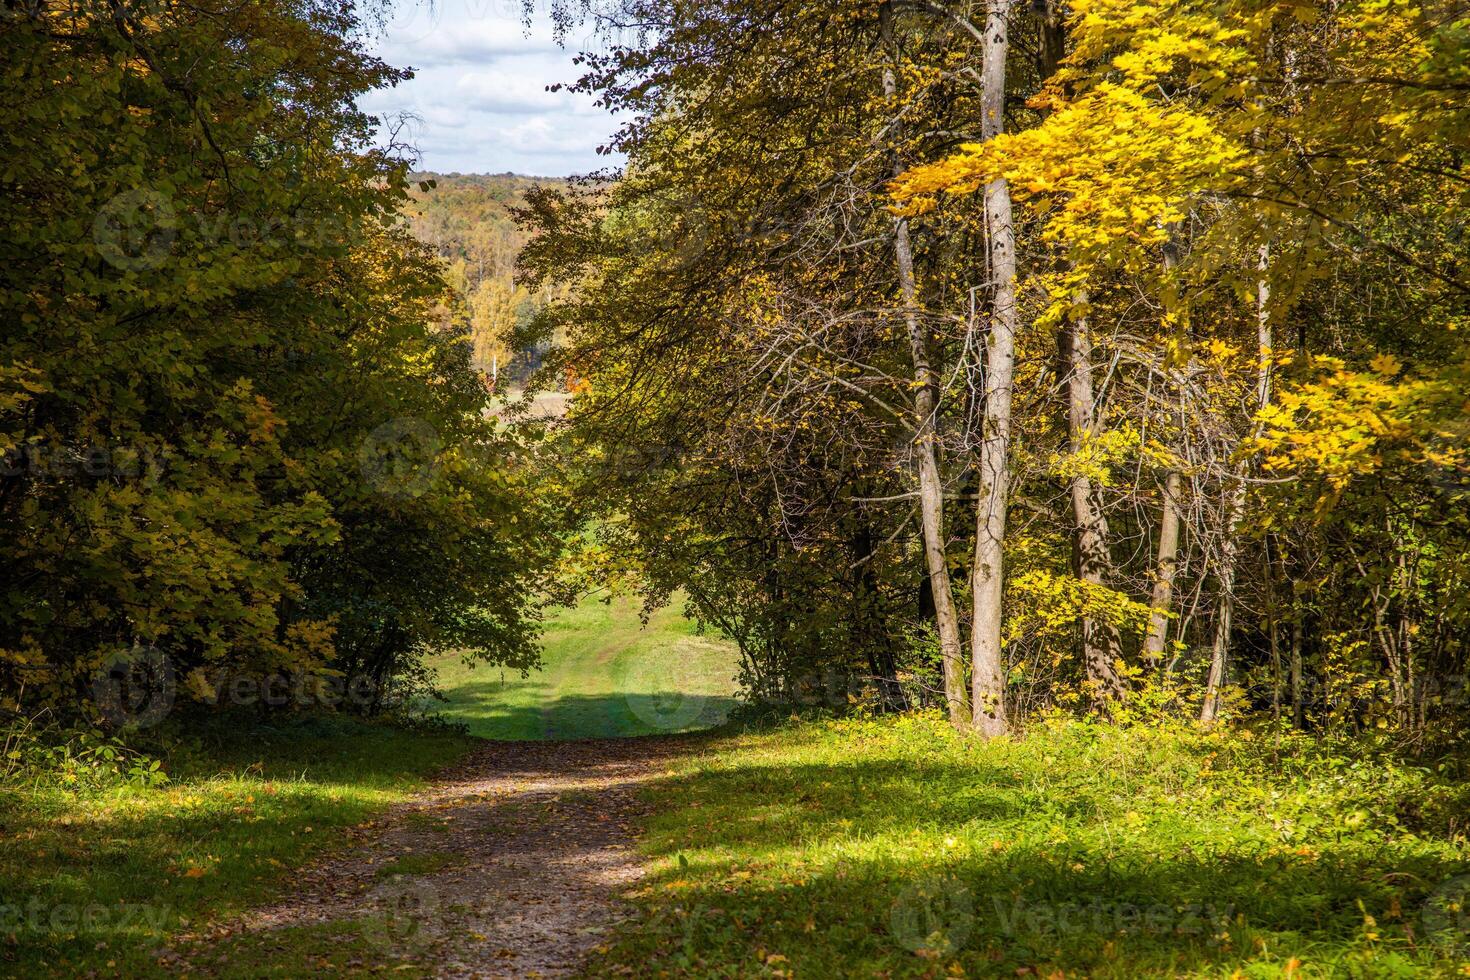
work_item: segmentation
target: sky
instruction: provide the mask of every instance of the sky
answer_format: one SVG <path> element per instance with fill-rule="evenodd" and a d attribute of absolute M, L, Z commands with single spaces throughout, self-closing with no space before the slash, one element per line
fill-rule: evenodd
<path fill-rule="evenodd" d="M 584 173 L 622 163 L 620 158 L 600 156 L 595 152 L 616 130 L 615 118 L 594 106 L 592 97 L 545 91 L 549 84 L 574 81 L 580 73 L 572 58 L 584 43 L 577 33 L 559 48 L 542 0 L 528 34 L 517 0 L 394 0 L 391 18 L 372 49 L 392 66 L 415 68 L 416 77 L 398 87 L 372 92 L 360 100 L 361 108 L 386 120 L 408 116 L 404 132 L 420 153 L 419 169 L 443 173 L 513 173 L 552 177 Z"/>

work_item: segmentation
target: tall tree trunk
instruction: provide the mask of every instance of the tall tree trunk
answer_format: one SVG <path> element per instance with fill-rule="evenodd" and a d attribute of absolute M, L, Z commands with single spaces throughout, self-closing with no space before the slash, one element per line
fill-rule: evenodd
<path fill-rule="evenodd" d="M 1092 348 L 1089 319 L 1085 315 L 1069 316 L 1064 327 L 1064 346 L 1068 375 L 1070 449 L 1074 455 L 1084 452 L 1097 435 Z M 1106 572 L 1110 566 L 1108 524 L 1093 482 L 1084 470 L 1072 476 L 1070 491 L 1074 517 L 1073 550 L 1076 573 L 1080 580 L 1092 586 L 1106 586 Z M 1114 623 L 1084 615 L 1081 625 L 1082 654 L 1090 694 L 1098 704 L 1105 705 L 1122 697 L 1125 687 L 1115 665 L 1121 655 L 1121 638 Z M 1073 299 L 1079 308 L 1085 309 L 1089 293 L 1080 289 Z"/>
<path fill-rule="evenodd" d="M 1210 665 L 1201 717 L 1201 722 L 1212 723 L 1219 715 L 1223 690 L 1228 678 L 1228 657 L 1232 627 L 1235 578 L 1239 547 L 1238 537 L 1246 500 L 1246 466 L 1243 462 L 1237 468 L 1227 505 L 1224 531 L 1217 577 L 1220 590 Z M 1259 348 L 1256 393 L 1256 407 L 1263 410 L 1270 403 L 1272 378 L 1271 357 L 1272 335 L 1269 306 L 1271 292 L 1268 277 L 1270 262 L 1270 246 L 1261 245 L 1258 255 L 1257 307 L 1258 344 Z"/>
<path fill-rule="evenodd" d="M 1268 646 L 1272 670 L 1272 688 L 1271 697 L 1273 721 L 1279 726 L 1282 717 L 1283 669 L 1280 645 L 1279 585 L 1277 578 L 1277 564 L 1272 557 L 1270 544 L 1272 539 L 1268 536 L 1265 543 L 1266 551 L 1265 582 L 1267 593 L 1266 610 Z"/>
<path fill-rule="evenodd" d="M 993 294 L 984 384 L 985 398 L 979 466 L 976 555 L 973 574 L 972 669 L 972 702 L 975 729 L 988 737 L 1007 731 L 1002 672 L 1002 606 L 1004 581 L 1003 552 L 1006 530 L 1013 384 L 1017 320 L 1016 297 L 1016 260 L 1011 198 L 1005 178 L 988 182 L 984 194 L 990 257 L 990 278 Z M 1010 0 L 993 0 L 988 9 L 984 37 L 982 76 L 982 138 L 989 141 L 1003 131 Z"/>
<path fill-rule="evenodd" d="M 1293 610 L 1291 625 L 1290 676 L 1293 718 L 1293 724 L 1298 729 L 1305 728 L 1305 715 L 1303 669 L 1303 653 L 1304 629 L 1301 620 L 1301 611 L 1299 607 Z"/>
<path fill-rule="evenodd" d="M 1067 317 L 1062 326 L 1061 346 L 1068 385 L 1068 424 L 1071 452 L 1081 453 L 1097 433 L 1090 323 L 1085 313 Z M 1079 579 L 1091 585 L 1105 586 L 1110 562 L 1108 525 L 1096 487 L 1086 473 L 1078 473 L 1069 481 L 1074 521 L 1072 538 L 1074 569 Z M 1124 685 L 1115 665 L 1121 656 L 1121 639 L 1115 624 L 1084 616 L 1081 623 L 1081 650 L 1088 687 L 1094 700 L 1102 706 L 1123 696 Z M 1044 80 L 1055 74 L 1065 54 L 1066 38 L 1065 22 L 1057 2 L 1046 0 L 1036 8 L 1040 16 L 1039 76 Z M 1086 288 L 1077 290 L 1073 297 L 1075 309 L 1085 311 L 1089 297 Z"/>
<path fill-rule="evenodd" d="M 1179 569 L 1179 528 L 1180 502 L 1185 482 L 1178 469 L 1171 469 L 1164 480 L 1164 499 L 1158 515 L 1158 550 L 1154 562 L 1154 590 L 1148 602 L 1148 634 L 1144 639 L 1144 660 L 1154 668 L 1162 662 L 1169 637 L 1169 614 L 1175 598 L 1175 575 Z M 1169 236 L 1164 243 L 1164 286 L 1171 296 L 1177 294 L 1171 277 L 1179 263 L 1179 242 L 1176 237 L 1177 225 L 1168 228 Z M 1183 395 L 1179 394 L 1179 423 L 1183 426 Z M 1179 337 L 1179 347 L 1181 351 L 1186 338 Z"/>
<path fill-rule="evenodd" d="M 1217 719 L 1222 705 L 1223 688 L 1227 680 L 1229 645 L 1232 633 L 1234 587 L 1237 553 L 1237 534 L 1240 514 L 1244 503 L 1243 484 L 1232 490 L 1227 509 L 1225 535 L 1221 547 L 1220 562 L 1217 575 L 1219 596 L 1205 697 L 1200 716 L 1202 722 L 1211 723 Z"/>
<path fill-rule="evenodd" d="M 919 487 L 919 503 L 925 559 L 933 596 L 943 672 L 944 691 L 950 720 L 957 728 L 968 723 L 968 708 L 964 685 L 964 669 L 959 620 L 949 570 L 943 516 L 943 486 L 940 468 L 937 424 L 939 384 L 932 360 L 933 340 L 930 329 L 919 314 L 910 229 L 906 217 L 895 220 L 894 239 L 895 259 L 916 384 L 914 449 Z M 880 8 L 880 28 L 890 60 L 883 73 L 884 96 L 891 101 L 897 97 L 897 47 L 894 35 L 892 4 L 885 1 Z M 892 157 L 892 172 L 897 178 L 904 170 L 896 152 Z"/>
<path fill-rule="evenodd" d="M 1166 476 L 1163 494 L 1148 629 L 1143 648 L 1144 659 L 1155 668 L 1162 662 L 1166 648 L 1174 585 L 1177 571 L 1181 524 L 1181 504 L 1184 480 L 1178 469 L 1171 469 Z M 1163 245 L 1163 265 L 1166 278 L 1165 287 L 1171 295 L 1177 295 L 1171 277 L 1179 262 L 1179 249 L 1176 236 L 1177 226 L 1170 226 L 1168 238 Z M 1184 407 L 1181 393 L 1180 415 L 1183 426 Z M 1179 337 L 1179 348 L 1183 349 L 1185 338 Z"/>

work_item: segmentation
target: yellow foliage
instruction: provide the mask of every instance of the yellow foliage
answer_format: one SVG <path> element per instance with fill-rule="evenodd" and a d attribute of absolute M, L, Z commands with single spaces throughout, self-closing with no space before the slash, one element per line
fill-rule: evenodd
<path fill-rule="evenodd" d="M 1141 433 L 1135 427 L 1125 424 L 1089 436 L 1076 452 L 1052 454 L 1048 461 L 1048 469 L 1054 476 L 1063 479 L 1085 476 L 1100 486 L 1111 486 L 1113 468 L 1142 447 Z"/>
<path fill-rule="evenodd" d="M 1067 103 L 1036 128 L 1002 136 L 984 144 L 968 144 L 947 160 L 913 169 L 894 182 L 892 192 L 899 204 L 912 212 L 933 208 L 938 194 L 969 195 L 998 177 L 1007 179 L 1017 200 L 1028 200 L 1047 217 L 1045 238 L 1066 245 L 1078 260 L 1103 253 L 1120 243 L 1133 246 L 1164 241 L 1167 225 L 1182 219 L 1185 200 L 1205 189 L 1222 189 L 1230 184 L 1246 152 L 1220 132 L 1209 117 L 1188 109 L 1156 104 L 1133 87 L 1104 82 Z"/>
<path fill-rule="evenodd" d="M 1465 417 L 1458 404 L 1464 397 L 1454 372 L 1424 378 L 1402 377 L 1403 367 L 1391 354 L 1374 357 L 1368 371 L 1351 370 L 1337 358 L 1318 358 L 1312 363 L 1319 373 L 1311 379 L 1281 386 L 1275 403 L 1258 414 L 1263 431 L 1253 448 L 1263 456 L 1266 469 L 1276 474 L 1314 475 L 1323 478 L 1335 492 L 1323 501 L 1328 502 L 1355 478 L 1372 475 L 1391 463 L 1462 469 L 1467 463 L 1463 434 L 1446 430 L 1447 420 Z"/>
<path fill-rule="evenodd" d="M 1142 633 L 1149 621 L 1150 609 L 1147 604 L 1132 600 L 1122 593 L 1069 576 L 1039 570 L 1021 574 L 1010 582 L 1009 590 L 1014 609 L 1006 624 L 1006 642 L 1010 643 L 1025 637 L 1033 638 L 1051 635 L 1067 630 L 1084 617 L 1106 622 L 1123 632 Z"/>

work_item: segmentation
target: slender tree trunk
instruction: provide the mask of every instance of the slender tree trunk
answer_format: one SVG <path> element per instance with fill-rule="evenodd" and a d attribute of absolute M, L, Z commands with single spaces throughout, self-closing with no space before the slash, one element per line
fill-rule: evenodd
<path fill-rule="evenodd" d="M 1166 475 L 1161 509 L 1159 538 L 1150 605 L 1149 625 L 1144 644 L 1144 657 L 1153 667 L 1161 663 L 1167 646 L 1168 628 L 1177 569 L 1180 540 L 1183 476 L 1176 468 Z M 1179 257 L 1175 228 L 1171 227 L 1163 249 L 1163 265 L 1167 277 L 1177 268 Z M 1184 409 L 1181 396 L 1180 414 L 1183 425 Z M 1173 282 L 1166 282 L 1166 288 L 1173 292 Z"/>
<path fill-rule="evenodd" d="M 1227 679 L 1229 646 L 1232 630 L 1234 587 L 1237 553 L 1236 535 L 1238 527 L 1238 516 L 1243 506 L 1243 493 L 1237 488 L 1232 493 L 1227 509 L 1225 537 L 1221 546 L 1220 565 L 1218 571 L 1218 586 L 1220 591 L 1205 698 L 1200 717 L 1202 722 L 1211 723 L 1217 719 L 1221 708 L 1224 685 Z"/>
<path fill-rule="evenodd" d="M 1096 435 L 1097 427 L 1090 324 L 1086 315 L 1070 316 L 1065 326 L 1064 343 L 1068 372 L 1070 448 L 1075 455 L 1085 451 Z M 1072 476 L 1070 491 L 1074 517 L 1073 550 L 1077 577 L 1089 585 L 1106 586 L 1106 572 L 1110 566 L 1108 525 L 1093 481 L 1084 471 Z M 1124 684 L 1115 666 L 1121 655 L 1121 636 L 1113 623 L 1084 615 L 1081 625 L 1081 638 L 1086 677 L 1091 697 L 1103 706 L 1124 696 Z M 1074 297 L 1078 305 L 1084 307 L 1089 295 L 1084 289 Z"/>
<path fill-rule="evenodd" d="M 1303 669 L 1303 648 L 1304 632 L 1300 609 L 1293 610 L 1291 627 L 1290 676 L 1291 692 L 1294 726 L 1298 729 L 1305 728 L 1305 715 Z"/>
<path fill-rule="evenodd" d="M 1273 721 L 1279 726 L 1282 715 L 1283 670 L 1280 643 L 1277 566 L 1271 556 L 1269 536 L 1266 543 L 1266 584 L 1267 594 L 1266 611 L 1269 652 L 1272 670 L 1272 690 L 1271 697 Z"/>
<path fill-rule="evenodd" d="M 1397 592 L 1402 597 L 1398 624 L 1396 646 L 1400 653 L 1403 672 L 1402 696 L 1399 706 L 1399 721 L 1412 731 L 1417 712 L 1418 688 L 1414 666 L 1415 649 L 1414 638 L 1420 630 L 1413 618 L 1414 605 L 1409 597 L 1413 595 L 1412 583 L 1419 578 L 1408 566 L 1404 542 L 1396 542 L 1398 583 Z"/>
<path fill-rule="evenodd" d="M 1068 385 L 1068 424 L 1071 452 L 1080 453 L 1097 433 L 1090 324 L 1085 314 L 1068 317 L 1063 324 L 1060 343 Z M 1072 477 L 1070 489 L 1074 521 L 1072 538 L 1074 571 L 1079 579 L 1091 585 L 1104 586 L 1111 564 L 1108 526 L 1096 487 L 1084 472 Z M 1121 697 L 1126 689 L 1115 665 L 1121 657 L 1121 638 L 1114 623 L 1082 617 L 1080 641 L 1087 685 L 1095 702 L 1102 706 Z M 1047 0 L 1033 7 L 1040 16 L 1039 76 L 1044 80 L 1055 74 L 1065 54 L 1066 29 L 1059 2 Z M 1074 306 L 1085 310 L 1090 295 L 1084 287 L 1073 294 Z"/>
<path fill-rule="evenodd" d="M 985 394 L 979 472 L 976 555 L 973 575 L 972 670 L 972 700 L 975 728 L 984 735 L 1000 735 L 1007 730 L 1002 671 L 1002 608 L 1004 577 L 1003 558 L 1010 473 L 1009 457 L 1017 317 L 1015 284 L 1016 260 L 1011 197 L 1006 179 L 988 182 L 984 192 L 993 296 L 984 385 Z M 1003 131 L 1010 0 L 992 0 L 987 13 L 982 71 L 982 139 L 991 139 Z"/>
<path fill-rule="evenodd" d="M 1039 14 L 1041 21 L 1039 56 L 1039 74 L 1043 82 L 1050 78 L 1057 70 L 1066 53 L 1066 21 L 1062 11 L 1062 0 L 1033 0 L 1033 9 Z"/>
<path fill-rule="evenodd" d="M 895 220 L 894 241 L 895 260 L 916 382 L 914 451 L 917 462 L 920 516 L 926 564 L 931 584 L 942 662 L 944 688 L 950 722 L 961 728 L 969 721 L 964 685 L 964 669 L 959 620 L 949 570 L 943 516 L 943 486 L 940 468 L 937 424 L 939 385 L 932 361 L 933 339 L 929 328 L 919 315 L 910 228 L 906 217 Z M 893 32 L 892 4 L 885 1 L 880 8 L 880 27 L 890 60 L 883 73 L 884 96 L 892 101 L 897 95 L 896 67 L 897 49 Z M 904 170 L 896 152 L 892 160 L 892 172 L 898 177 Z"/>
<path fill-rule="evenodd" d="M 1234 587 L 1239 546 L 1238 537 L 1246 500 L 1246 467 L 1242 463 L 1237 469 L 1228 501 L 1218 575 L 1220 593 L 1205 698 L 1201 713 L 1201 722 L 1212 723 L 1219 715 L 1223 690 L 1228 678 L 1228 657 L 1233 619 Z M 1270 403 L 1272 375 L 1271 364 L 1272 328 L 1269 311 L 1270 285 L 1267 275 L 1270 264 L 1270 245 L 1263 245 L 1259 249 L 1257 290 L 1258 364 L 1256 399 L 1257 409 L 1263 409 Z"/>
<path fill-rule="evenodd" d="M 1181 526 L 1180 511 L 1180 498 L 1183 488 L 1183 478 L 1176 469 L 1167 474 L 1163 495 L 1159 538 L 1150 606 L 1149 626 L 1144 645 L 1144 657 L 1154 666 L 1162 661 L 1167 644 L 1168 630 L 1174 584 L 1176 578 Z"/>

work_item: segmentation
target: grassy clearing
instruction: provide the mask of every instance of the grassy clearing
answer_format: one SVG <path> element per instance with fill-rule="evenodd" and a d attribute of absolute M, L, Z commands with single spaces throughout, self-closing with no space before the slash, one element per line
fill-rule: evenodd
<path fill-rule="evenodd" d="M 552 618 L 545 627 L 543 668 L 527 678 L 495 668 L 466 666 L 458 656 L 444 656 L 433 662 L 448 703 L 438 707 L 447 719 L 465 725 L 474 736 L 503 740 L 562 740 L 663 734 L 708 728 L 723 721 L 733 706 L 738 655 L 732 643 L 697 635 L 694 626 L 672 607 L 658 611 L 644 627 L 636 601 L 622 597 L 609 604 L 591 599 Z"/>
<path fill-rule="evenodd" d="M 343 845 L 342 831 L 409 797 L 427 774 L 459 757 L 469 746 L 465 739 L 328 718 L 267 725 L 236 719 L 224 741 L 176 751 L 166 764 L 174 782 L 163 789 L 8 787 L 0 800 L 0 976 L 158 975 L 162 970 L 153 953 L 171 936 L 271 899 L 289 886 L 288 872 L 325 848 Z M 263 976 L 263 960 L 252 975 Z"/>
<path fill-rule="evenodd" d="M 956 736 L 934 717 L 830 722 L 716 739 L 675 777 L 653 788 L 656 814 L 646 843 L 657 868 L 636 893 L 643 913 L 589 968 L 589 975 L 740 976 L 1089 976 L 1390 977 L 1470 974 L 1470 921 L 1460 900 L 1469 886 L 1464 794 L 1425 771 L 1342 757 L 1304 744 L 1277 748 L 1248 737 L 1058 724 L 1019 740 L 985 744 Z"/>

